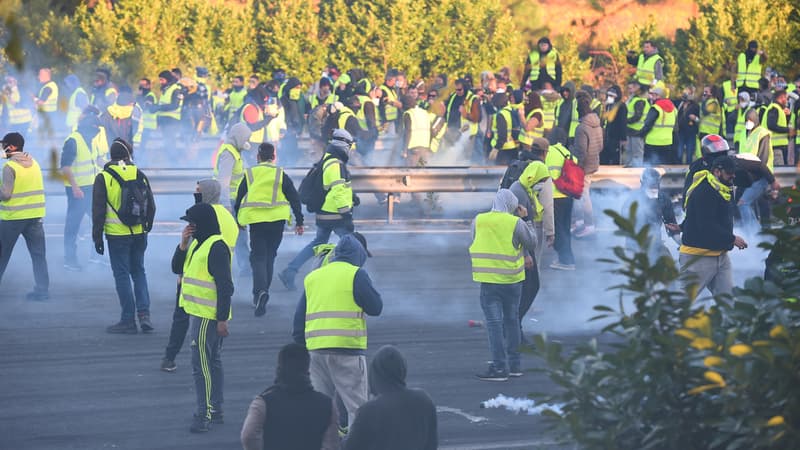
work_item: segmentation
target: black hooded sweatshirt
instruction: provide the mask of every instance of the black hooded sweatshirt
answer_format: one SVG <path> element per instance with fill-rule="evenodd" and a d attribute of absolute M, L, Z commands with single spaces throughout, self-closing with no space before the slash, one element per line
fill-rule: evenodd
<path fill-rule="evenodd" d="M 384 346 L 376 354 L 371 362 L 368 374 L 370 389 L 376 397 L 359 408 L 344 445 L 344 450 L 435 450 L 438 445 L 436 408 L 429 396 L 423 390 L 406 388 L 406 361 L 400 352 L 393 346 Z"/>
<path fill-rule="evenodd" d="M 234 291 L 234 287 L 231 274 L 230 251 L 224 241 L 219 241 L 214 243 L 209 250 L 208 265 L 209 274 L 214 278 L 217 292 L 217 321 L 227 321 L 229 317 L 232 296 Z M 196 227 L 193 237 L 200 245 L 211 236 L 221 234 L 219 224 L 212 206 L 204 203 L 199 203 L 190 208 L 187 213 Z M 173 256 L 171 265 L 173 273 L 181 275 L 188 250 L 182 250 L 177 246 Z"/>

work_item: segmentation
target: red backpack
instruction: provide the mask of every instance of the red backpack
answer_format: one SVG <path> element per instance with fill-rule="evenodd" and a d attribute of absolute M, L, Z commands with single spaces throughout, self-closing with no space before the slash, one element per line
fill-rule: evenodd
<path fill-rule="evenodd" d="M 585 174 L 584 170 L 573 161 L 573 155 L 568 151 L 566 155 L 560 150 L 558 146 L 550 146 L 551 150 L 555 148 L 564 158 L 564 162 L 561 170 L 561 174 L 559 178 L 553 180 L 554 184 L 559 191 L 576 199 L 580 199 L 584 188 L 584 182 Z"/>

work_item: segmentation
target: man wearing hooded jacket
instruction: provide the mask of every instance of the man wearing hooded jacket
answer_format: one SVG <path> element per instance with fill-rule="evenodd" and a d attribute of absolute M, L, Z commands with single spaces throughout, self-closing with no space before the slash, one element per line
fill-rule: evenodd
<path fill-rule="evenodd" d="M 294 317 L 293 338 L 296 343 L 305 344 L 311 354 L 311 380 L 315 389 L 332 398 L 338 393 L 348 413 L 348 423 L 352 423 L 357 409 L 368 400 L 366 364 L 367 332 L 365 315 L 378 316 L 382 312 L 383 302 L 380 295 L 375 289 L 367 272 L 362 268 L 367 258 L 367 253 L 356 237 L 350 233 L 341 238 L 335 249 L 335 255 L 331 262 L 311 272 L 304 280 L 305 290 L 297 306 Z"/>
<path fill-rule="evenodd" d="M 234 291 L 230 268 L 230 250 L 223 240 L 215 211 L 211 205 L 200 203 L 189 208 L 181 219 L 189 223 L 182 232 L 181 241 L 172 258 L 172 272 L 182 276 L 179 304 L 190 316 L 190 329 L 192 340 L 192 360 L 197 406 L 190 429 L 194 433 L 209 432 L 212 421 L 222 424 L 223 384 L 223 371 L 221 359 L 222 341 L 228 334 L 227 323 L 231 316 L 231 297 Z"/>
<path fill-rule="evenodd" d="M 372 359 L 368 374 L 370 391 L 375 397 L 360 407 L 344 445 L 344 450 L 378 449 L 385 450 L 435 450 L 438 446 L 438 438 L 436 408 L 429 396 L 423 390 L 406 388 L 407 365 L 404 357 L 396 347 L 388 345 L 381 348 Z"/>

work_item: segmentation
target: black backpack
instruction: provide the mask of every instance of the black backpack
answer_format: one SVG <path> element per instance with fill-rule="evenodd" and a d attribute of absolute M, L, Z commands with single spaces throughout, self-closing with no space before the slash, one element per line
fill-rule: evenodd
<path fill-rule="evenodd" d="M 298 191 L 301 203 L 305 205 L 308 212 L 312 213 L 316 213 L 320 212 L 325 199 L 326 194 L 323 183 L 323 169 L 326 154 L 316 163 L 312 167 L 301 182 Z"/>
<path fill-rule="evenodd" d="M 115 209 L 107 198 L 107 203 L 117 215 L 120 221 L 126 226 L 131 227 L 138 225 L 146 225 L 147 219 L 147 212 L 150 206 L 150 189 L 149 185 L 141 171 L 137 170 L 137 175 L 135 179 L 126 181 L 116 172 L 112 170 L 106 169 L 105 172 L 111 175 L 121 186 L 121 200 L 119 209 Z"/>
<path fill-rule="evenodd" d="M 513 160 L 509 165 L 505 172 L 500 185 L 500 188 L 504 189 L 508 189 L 514 182 L 518 180 L 521 175 L 527 167 L 531 161 L 527 160 L 524 161 L 520 160 Z"/>

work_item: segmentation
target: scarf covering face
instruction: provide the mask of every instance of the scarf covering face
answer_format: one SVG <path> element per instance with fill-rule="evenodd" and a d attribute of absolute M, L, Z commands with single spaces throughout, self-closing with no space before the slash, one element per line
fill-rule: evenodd
<path fill-rule="evenodd" d="M 708 170 L 702 170 L 694 174 L 692 183 L 687 192 L 684 204 L 684 209 L 688 204 L 689 198 L 692 193 L 705 179 L 711 186 L 726 202 L 730 202 L 731 198 L 731 188 L 721 182 Z"/>

